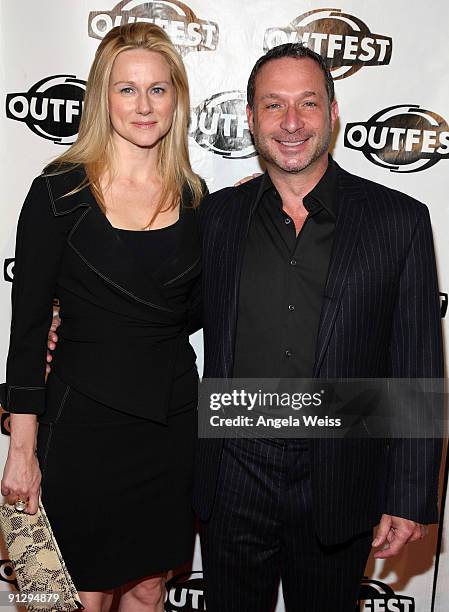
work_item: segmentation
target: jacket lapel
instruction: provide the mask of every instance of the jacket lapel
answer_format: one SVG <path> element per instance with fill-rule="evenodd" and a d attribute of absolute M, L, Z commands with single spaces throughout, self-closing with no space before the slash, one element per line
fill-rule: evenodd
<path fill-rule="evenodd" d="M 231 258 L 229 257 L 225 259 L 227 266 L 226 275 L 229 279 L 229 286 L 232 288 L 231 299 L 225 301 L 227 311 L 222 321 L 230 321 L 230 326 L 229 333 L 225 335 L 229 339 L 228 354 L 228 358 L 224 361 L 230 366 L 224 376 L 231 377 L 233 372 L 236 332 L 236 328 L 238 315 L 239 293 L 240 281 L 246 244 L 251 220 L 264 191 L 264 181 L 263 177 L 261 179 L 249 182 L 241 187 L 247 188 L 249 192 L 246 197 L 244 203 L 237 201 L 237 217 L 231 228 L 234 244 L 230 246 L 226 245 L 226 251 L 231 250 L 235 255 Z"/>
<path fill-rule="evenodd" d="M 133 256 L 101 210 L 88 186 L 69 196 L 63 197 L 82 182 L 85 177 L 84 169 L 77 168 L 67 173 L 47 177 L 47 182 L 51 196 L 55 215 L 67 214 L 81 207 L 86 208 L 69 233 L 68 243 L 87 266 L 112 287 L 123 295 L 142 304 L 169 313 L 173 312 L 158 285 Z"/>
<path fill-rule="evenodd" d="M 89 268 L 117 290 L 131 298 L 148 306 L 169 312 L 171 311 L 164 297 L 150 275 L 142 270 L 140 263 L 128 251 L 121 238 L 111 225 L 96 203 L 92 207 L 88 208 L 68 236 L 68 243 Z"/>
<path fill-rule="evenodd" d="M 174 250 L 166 261 L 163 261 L 156 271 L 154 272 L 153 279 L 158 285 L 163 287 L 171 285 L 180 279 L 191 275 L 189 274 L 199 275 L 201 267 L 198 221 L 197 209 L 191 208 L 191 196 L 190 192 L 187 188 L 183 194 L 182 200 L 183 204 L 180 210 L 180 218 L 177 238 Z"/>
<path fill-rule="evenodd" d="M 366 198 L 358 182 L 354 180 L 352 176 L 337 166 L 338 170 L 337 215 L 335 230 L 334 242 L 324 294 L 319 326 L 313 376 L 317 376 L 321 367 L 332 332 L 335 320 L 339 310 L 347 276 L 356 248 L 359 237 L 364 206 Z"/>

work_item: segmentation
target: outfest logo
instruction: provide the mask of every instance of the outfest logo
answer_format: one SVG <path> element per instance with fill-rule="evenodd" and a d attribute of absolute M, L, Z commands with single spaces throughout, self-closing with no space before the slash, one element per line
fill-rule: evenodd
<path fill-rule="evenodd" d="M 234 90 L 215 94 L 201 103 L 196 107 L 191 109 L 189 132 L 190 136 L 202 147 L 227 159 L 239 159 L 252 157 L 257 154 L 253 144 L 247 121 L 246 110 L 246 93 Z"/>
<path fill-rule="evenodd" d="M 203 573 L 200 571 L 193 571 L 195 572 L 176 575 L 168 581 L 166 585 L 167 593 L 165 603 L 165 612 L 194 612 L 206 610 L 204 594 L 204 588 Z"/>
<path fill-rule="evenodd" d="M 211 21 L 198 18 L 188 6 L 178 0 L 122 0 L 111 11 L 90 11 L 88 22 L 88 35 L 93 38 L 102 39 L 113 27 L 124 24 L 136 22 L 147 22 L 156 24 L 165 30 L 180 53 L 184 55 L 191 51 L 212 51 L 216 49 L 219 41 L 219 28 L 217 23 Z"/>
<path fill-rule="evenodd" d="M 4 280 L 7 282 L 13 282 L 14 274 L 14 269 L 15 259 L 13 258 L 8 258 L 4 260 L 3 270 Z"/>
<path fill-rule="evenodd" d="M 447 159 L 449 155 L 449 127 L 445 119 L 433 111 L 422 108 L 418 105 L 396 105 L 384 109 L 378 112 L 365 122 L 348 123 L 345 128 L 344 145 L 349 148 L 362 152 L 367 159 L 377 165 L 388 169 L 393 172 L 411 173 L 429 168 L 442 159 Z"/>
<path fill-rule="evenodd" d="M 323 56 L 327 61 L 334 80 L 349 77 L 365 66 L 375 66 L 386 65 L 390 63 L 392 51 L 392 37 L 372 33 L 366 24 L 359 18 L 334 8 L 319 8 L 305 13 L 297 17 L 288 25 L 284 27 L 272 27 L 265 30 L 264 43 L 264 52 L 278 45 L 289 42 L 300 42 Z"/>
<path fill-rule="evenodd" d="M 440 310 L 441 318 L 445 318 L 448 310 L 448 306 L 449 298 L 448 293 L 442 292 L 441 291 L 439 295 L 440 297 Z"/>
<path fill-rule="evenodd" d="M 10 436 L 11 431 L 10 424 L 10 413 L 2 410 L 0 412 L 0 433 L 4 435 Z"/>
<path fill-rule="evenodd" d="M 355 611 L 366 612 L 415 612 L 415 602 L 413 598 L 406 596 L 396 594 L 390 586 L 382 582 L 364 577 L 361 584 L 358 603 Z"/>
<path fill-rule="evenodd" d="M 6 116 L 10 119 L 23 122 L 36 134 L 47 140 L 52 140 L 55 144 L 68 145 L 73 144 L 78 132 L 86 86 L 86 82 L 77 78 L 73 75 L 64 74 L 46 77 L 31 87 L 28 92 L 6 94 Z"/>
<path fill-rule="evenodd" d="M 6 435 L 10 436 L 10 413 L 5 410 L 6 400 L 6 384 L 2 383 L 0 386 L 0 433 Z"/>

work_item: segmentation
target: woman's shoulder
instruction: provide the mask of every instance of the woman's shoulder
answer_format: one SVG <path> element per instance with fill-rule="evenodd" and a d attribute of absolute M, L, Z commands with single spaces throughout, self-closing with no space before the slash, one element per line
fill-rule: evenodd
<path fill-rule="evenodd" d="M 41 211 L 43 210 L 43 202 L 49 203 L 46 209 L 55 217 L 63 215 L 74 210 L 80 206 L 85 206 L 87 202 L 85 197 L 83 184 L 86 180 L 86 174 L 83 166 L 75 165 L 68 166 L 63 166 L 55 164 L 49 164 L 43 170 L 33 181 L 24 204 L 25 209 L 35 208 L 38 204 Z"/>
<path fill-rule="evenodd" d="M 202 189 L 203 197 L 204 197 L 209 194 L 209 190 L 206 182 L 205 179 L 198 175 L 198 177 L 200 181 Z"/>
<path fill-rule="evenodd" d="M 55 162 L 51 162 L 46 166 L 44 167 L 40 176 L 45 179 L 45 181 L 53 185 L 64 184 L 69 185 L 74 184 L 78 184 L 86 179 L 86 172 L 84 166 L 80 164 L 62 164 Z"/>
<path fill-rule="evenodd" d="M 186 180 L 183 187 L 181 200 L 183 208 L 187 208 L 191 207 L 195 200 L 195 191 L 193 186 Z M 196 174 L 196 179 L 198 179 L 200 186 L 201 191 L 200 196 L 201 200 L 209 194 L 208 188 L 205 180 L 200 176 Z M 192 206 L 196 207 L 197 203 Z"/>
<path fill-rule="evenodd" d="M 42 175 L 46 182 L 55 211 L 63 214 L 77 208 L 81 205 L 92 204 L 92 198 L 89 187 L 89 183 L 86 172 L 83 165 L 71 165 L 58 166 L 52 165 L 46 167 Z"/>

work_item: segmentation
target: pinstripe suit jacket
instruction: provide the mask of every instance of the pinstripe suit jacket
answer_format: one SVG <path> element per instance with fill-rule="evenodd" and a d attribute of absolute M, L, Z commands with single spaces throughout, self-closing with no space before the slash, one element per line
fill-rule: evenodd
<path fill-rule="evenodd" d="M 313 376 L 320 378 L 443 377 L 442 343 L 437 278 L 429 213 L 424 205 L 401 193 L 353 175 L 338 167 L 337 215 L 334 243 L 322 305 Z M 424 523 L 437 521 L 437 489 L 441 444 L 439 440 L 310 439 L 311 477 L 316 533 L 324 544 L 341 542 L 372 527 L 384 512 Z M 205 377 L 232 377 L 240 275 L 246 239 L 252 214 L 260 197 L 261 177 L 234 188 L 226 188 L 207 197 L 200 211 L 200 227 L 203 257 L 203 280 Z M 223 444 L 222 440 L 203 439 L 199 441 L 194 506 L 201 519 L 207 520 L 212 512 Z"/>

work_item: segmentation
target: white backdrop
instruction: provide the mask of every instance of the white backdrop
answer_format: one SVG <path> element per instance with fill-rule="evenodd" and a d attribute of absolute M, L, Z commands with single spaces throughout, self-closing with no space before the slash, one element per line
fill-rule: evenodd
<path fill-rule="evenodd" d="M 253 150 L 244 115 L 246 82 L 254 62 L 269 46 L 292 40 L 303 40 L 327 57 L 332 66 L 341 116 L 332 153 L 344 168 L 409 194 L 429 205 L 434 231 L 443 308 L 449 288 L 449 216 L 446 175 L 449 169 L 449 82 L 447 78 L 449 4 L 444 0 L 436 0 L 426 5 L 417 0 L 338 0 L 332 10 L 317 0 L 284 0 L 275 4 L 269 0 L 212 2 L 208 0 L 188 0 L 188 6 L 176 0 L 126 0 L 118 3 L 113 0 L 0 0 L 0 68 L 3 108 L 0 118 L 0 133 L 2 140 L 0 172 L 1 206 L 0 243 L 1 264 L 0 293 L 0 359 L 3 367 L 7 352 L 15 230 L 18 212 L 33 177 L 76 137 L 85 80 L 98 42 L 111 26 L 140 18 L 153 20 L 166 29 L 182 52 L 190 79 L 192 111 L 190 147 L 194 169 L 205 178 L 212 192 L 260 168 Z M 435 526 L 425 541 L 411 545 L 401 557 L 384 563 L 369 561 L 363 591 L 366 611 L 445 612 L 449 609 L 448 518 L 439 561 L 439 575 L 432 607 L 438 531 Z M 202 597 L 201 562 L 197 545 L 191 576 L 175 577 L 166 606 L 167 611 L 205 610 Z M 9 589 L 15 580 L 4 550 L 0 562 L 0 589 Z M 5 434 L 0 437 L 0 462 L 4 461 L 8 440 Z M 194 336 L 200 367 L 202 363 L 201 334 Z M 2 416 L 2 432 L 6 434 L 8 419 Z M 127 562 L 117 551 L 117 564 Z M 277 610 L 284 610 L 280 597 Z"/>

